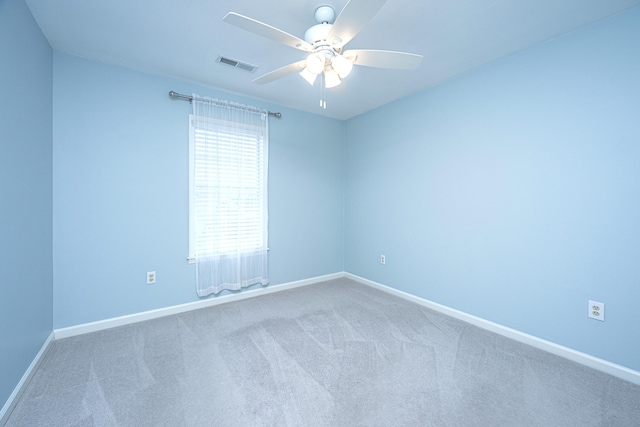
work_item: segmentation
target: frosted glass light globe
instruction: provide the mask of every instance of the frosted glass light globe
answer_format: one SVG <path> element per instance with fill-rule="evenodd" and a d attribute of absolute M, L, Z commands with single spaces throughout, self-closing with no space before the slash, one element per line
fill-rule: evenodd
<path fill-rule="evenodd" d="M 325 66 L 325 56 L 320 53 L 312 53 L 307 57 L 306 64 L 306 69 L 312 73 L 317 75 L 323 71 Z"/>
<path fill-rule="evenodd" d="M 353 68 L 353 62 L 341 55 L 337 55 L 332 58 L 332 65 L 333 69 L 337 72 L 340 78 L 344 79 L 349 75 Z"/>
<path fill-rule="evenodd" d="M 337 86 L 341 84 L 341 80 L 336 71 L 330 68 L 326 70 L 325 70 L 324 74 L 325 80 L 325 87 L 329 89 Z"/>

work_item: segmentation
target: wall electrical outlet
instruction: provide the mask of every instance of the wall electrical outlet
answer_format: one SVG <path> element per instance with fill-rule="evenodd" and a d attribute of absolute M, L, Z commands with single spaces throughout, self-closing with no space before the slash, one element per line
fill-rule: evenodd
<path fill-rule="evenodd" d="M 150 271 L 152 272 L 147 272 L 147 284 L 152 284 L 156 283 L 156 272 L 154 271 Z"/>
<path fill-rule="evenodd" d="M 599 302 L 588 300 L 588 317 L 594 319 L 601 321 L 605 320 L 604 316 L 605 312 L 604 313 L 605 308 L 604 304 Z"/>
<path fill-rule="evenodd" d="M 386 259 L 385 255 L 381 255 L 380 258 L 380 263 L 382 264 L 386 264 Z"/>

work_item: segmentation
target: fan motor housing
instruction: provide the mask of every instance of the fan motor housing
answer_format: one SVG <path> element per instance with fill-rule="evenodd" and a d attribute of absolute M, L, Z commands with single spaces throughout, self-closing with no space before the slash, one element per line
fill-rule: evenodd
<path fill-rule="evenodd" d="M 305 41 L 313 45 L 313 44 L 326 39 L 329 32 L 332 27 L 332 24 L 321 24 L 323 23 L 312 26 L 305 32 L 304 39 Z"/>
<path fill-rule="evenodd" d="M 314 17 L 317 24 L 309 28 L 305 33 L 304 40 L 312 45 L 318 42 L 325 40 L 335 20 L 335 10 L 330 6 L 324 5 L 318 7 L 315 11 Z"/>

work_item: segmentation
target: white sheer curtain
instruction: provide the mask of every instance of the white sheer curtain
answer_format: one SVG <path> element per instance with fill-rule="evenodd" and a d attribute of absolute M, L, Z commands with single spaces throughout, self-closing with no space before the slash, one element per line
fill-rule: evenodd
<path fill-rule="evenodd" d="M 268 200 L 267 196 L 268 160 L 268 113 L 254 108 L 198 96 L 193 94 L 193 114 L 191 118 L 191 207 L 191 244 L 196 266 L 196 288 L 200 297 L 225 290 L 236 290 L 256 284 L 268 285 Z"/>

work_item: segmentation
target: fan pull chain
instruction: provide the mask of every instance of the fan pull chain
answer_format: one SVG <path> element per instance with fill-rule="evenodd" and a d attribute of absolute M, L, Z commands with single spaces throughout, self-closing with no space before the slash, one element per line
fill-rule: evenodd
<path fill-rule="evenodd" d="M 321 73 L 320 90 L 320 107 L 324 109 L 326 109 L 325 89 L 325 82 L 324 73 Z"/>
<path fill-rule="evenodd" d="M 323 107 L 324 89 L 324 73 L 321 73 L 320 86 L 320 105 L 321 109 Z"/>

